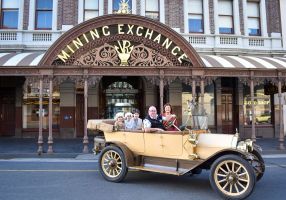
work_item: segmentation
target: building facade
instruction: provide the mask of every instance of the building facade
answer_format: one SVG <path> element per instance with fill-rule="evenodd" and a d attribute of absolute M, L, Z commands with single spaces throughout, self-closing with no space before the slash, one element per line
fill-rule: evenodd
<path fill-rule="evenodd" d="M 188 117 L 187 101 L 193 99 L 206 109 L 210 131 L 218 133 L 235 133 L 237 128 L 242 137 L 255 139 L 259 137 L 279 138 L 281 145 L 284 140 L 283 107 L 286 103 L 286 57 L 286 31 L 286 0 L 131 0 L 127 1 L 111 0 L 1 0 L 0 13 L 0 115 L 0 136 L 27 137 L 39 137 L 39 144 L 43 143 L 43 138 L 48 137 L 51 145 L 54 137 L 66 138 L 83 137 L 85 145 L 88 139 L 86 125 L 88 119 L 113 118 L 117 112 L 125 112 L 139 109 L 143 118 L 149 105 L 155 105 L 161 111 L 164 103 L 171 103 L 180 123 L 193 126 Z"/>

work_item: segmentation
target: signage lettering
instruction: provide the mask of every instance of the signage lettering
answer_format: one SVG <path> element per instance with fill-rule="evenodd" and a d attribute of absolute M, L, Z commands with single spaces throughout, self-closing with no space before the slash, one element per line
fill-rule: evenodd
<path fill-rule="evenodd" d="M 181 63 L 188 58 L 186 54 L 171 40 L 165 36 L 149 28 L 145 28 L 145 27 L 132 24 L 118 24 L 116 25 L 112 25 L 95 28 L 81 35 L 74 39 L 63 49 L 61 51 L 58 55 L 58 58 L 64 62 L 66 62 L 75 51 L 79 49 L 89 42 L 94 40 L 99 39 L 104 36 L 116 35 L 119 34 L 121 35 L 126 34 L 131 35 L 135 35 L 139 37 L 143 37 L 153 41 L 159 44 L 166 49 L 170 49 L 172 55 L 177 56 L 177 60 Z M 126 51 L 130 52 L 131 44 L 124 42 L 122 47 L 118 42 L 119 48 L 115 50 L 119 50 L 122 52 Z"/>

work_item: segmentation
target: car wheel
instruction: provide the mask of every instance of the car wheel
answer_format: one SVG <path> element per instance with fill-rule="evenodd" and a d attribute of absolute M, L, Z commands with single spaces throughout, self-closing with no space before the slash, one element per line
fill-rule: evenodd
<path fill-rule="evenodd" d="M 218 193 L 225 199 L 243 199 L 249 196 L 252 192 L 256 181 L 254 171 L 251 165 L 247 161 L 240 157 L 236 155 L 226 155 L 219 158 L 213 163 L 211 167 L 210 178 L 210 182 L 213 189 Z"/>
<path fill-rule="evenodd" d="M 118 147 L 112 146 L 106 146 L 102 151 L 99 157 L 99 168 L 100 172 L 105 179 L 109 181 L 115 182 L 119 182 L 123 180 L 126 176 L 128 169 L 126 165 L 125 157 L 123 153 Z"/>

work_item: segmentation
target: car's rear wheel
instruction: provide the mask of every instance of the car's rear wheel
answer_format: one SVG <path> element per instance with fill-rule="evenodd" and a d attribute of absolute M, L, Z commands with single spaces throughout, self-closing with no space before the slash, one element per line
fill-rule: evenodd
<path fill-rule="evenodd" d="M 252 167 L 247 161 L 240 157 L 236 155 L 226 155 L 219 158 L 212 164 L 211 168 L 210 177 L 210 181 L 212 188 L 224 198 L 227 199 L 243 199 L 249 196 L 252 192 L 256 181 L 254 172 Z"/>
<path fill-rule="evenodd" d="M 123 153 L 118 147 L 112 146 L 106 146 L 102 151 L 99 157 L 99 169 L 102 175 L 106 180 L 114 182 L 119 182 L 123 180 L 124 180 L 128 171 L 126 164 L 125 158 Z"/>

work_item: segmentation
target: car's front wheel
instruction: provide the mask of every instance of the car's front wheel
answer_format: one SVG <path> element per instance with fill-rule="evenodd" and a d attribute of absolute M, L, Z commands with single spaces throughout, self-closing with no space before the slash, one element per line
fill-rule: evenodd
<path fill-rule="evenodd" d="M 99 157 L 99 169 L 102 175 L 106 180 L 114 182 L 119 182 L 123 180 L 126 176 L 128 170 L 123 152 L 118 147 L 114 146 L 106 146 L 102 151 Z"/>
<path fill-rule="evenodd" d="M 225 199 L 243 199 L 249 196 L 252 192 L 256 181 L 254 172 L 252 167 L 247 161 L 240 157 L 236 155 L 226 155 L 219 158 L 212 164 L 210 174 L 210 182 L 213 189 L 217 192 Z"/>

